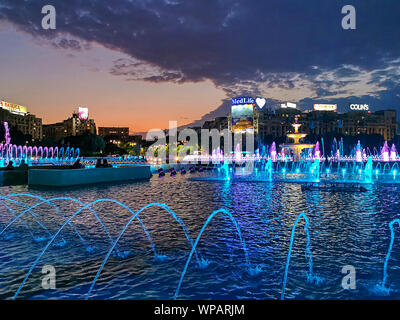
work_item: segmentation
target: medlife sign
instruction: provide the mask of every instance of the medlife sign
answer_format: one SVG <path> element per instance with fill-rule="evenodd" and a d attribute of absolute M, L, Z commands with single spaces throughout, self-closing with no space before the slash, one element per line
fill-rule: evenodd
<path fill-rule="evenodd" d="M 254 104 L 256 100 L 251 97 L 238 97 L 240 98 L 236 98 L 232 99 L 232 105 L 237 105 Z"/>
<path fill-rule="evenodd" d="M 369 105 L 367 104 L 350 104 L 350 108 L 351 110 L 364 111 L 368 111 L 369 109 Z"/>

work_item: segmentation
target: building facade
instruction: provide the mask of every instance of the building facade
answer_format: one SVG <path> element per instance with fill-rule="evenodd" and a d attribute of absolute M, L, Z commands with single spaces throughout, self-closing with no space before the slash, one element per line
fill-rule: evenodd
<path fill-rule="evenodd" d="M 220 131 L 221 131 L 228 128 L 228 117 L 218 117 L 213 120 L 209 121 L 207 121 L 204 123 L 202 128 L 211 130 L 212 129 L 216 129 Z"/>
<path fill-rule="evenodd" d="M 270 138 L 274 139 L 286 136 L 293 131 L 292 125 L 295 121 L 295 117 L 302 124 L 301 129 L 302 133 L 318 135 L 335 134 L 345 135 L 374 134 L 379 134 L 387 141 L 393 140 L 396 135 L 398 127 L 396 110 L 383 110 L 372 112 L 369 110 L 351 110 L 345 113 L 338 113 L 335 111 L 322 111 L 316 110 L 302 111 L 296 108 L 289 108 L 269 109 L 265 108 L 261 109 L 254 107 L 253 121 L 254 127 L 254 132 L 256 140 L 264 141 Z M 229 114 L 225 119 L 219 118 L 213 121 L 204 122 L 203 129 L 209 129 L 215 128 L 219 130 L 226 128 L 232 129 L 232 118 Z"/>
<path fill-rule="evenodd" d="M 66 137 L 71 136 L 77 136 L 82 135 L 88 133 L 93 134 L 97 134 L 96 125 L 93 119 L 84 118 L 80 117 L 79 112 L 74 112 L 71 117 L 63 121 L 58 123 L 50 124 L 43 125 L 43 137 L 50 138 L 54 140 L 59 140 Z"/>
<path fill-rule="evenodd" d="M 332 134 L 349 135 L 355 136 L 361 134 L 379 134 L 387 141 L 393 140 L 397 132 L 397 114 L 396 110 L 385 110 L 373 112 L 361 111 L 353 111 L 341 114 L 329 111 L 313 111 L 305 112 L 295 109 L 279 109 L 272 113 L 258 112 L 258 134 L 261 139 L 271 136 L 274 138 L 283 137 L 292 131 L 292 125 L 296 116 L 298 118 L 298 122 L 302 124 L 301 128 L 302 132 L 307 134 L 322 135 Z"/>
<path fill-rule="evenodd" d="M 98 135 L 103 137 L 110 136 L 125 137 L 129 136 L 129 127 L 99 127 L 98 130 Z"/>
<path fill-rule="evenodd" d="M 26 107 L 3 101 L 0 101 L 0 122 L 7 122 L 10 127 L 15 127 L 25 135 L 31 135 L 33 140 L 41 140 L 43 132 L 42 129 L 42 119 L 38 118 L 34 115 L 29 113 Z"/>

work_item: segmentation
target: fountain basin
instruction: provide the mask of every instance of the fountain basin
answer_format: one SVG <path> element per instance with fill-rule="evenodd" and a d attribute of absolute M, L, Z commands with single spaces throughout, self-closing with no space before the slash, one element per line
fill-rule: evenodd
<path fill-rule="evenodd" d="M 14 170 L 10 171 L 4 170 L 0 170 L 0 186 L 18 185 L 22 185 L 27 183 L 27 170 Z"/>
<path fill-rule="evenodd" d="M 146 165 L 142 165 L 140 166 L 112 168 L 104 168 L 82 169 L 33 169 L 28 171 L 28 182 L 29 186 L 39 186 L 62 187 L 74 186 L 101 183 L 136 180 L 150 179 L 151 175 L 150 166 Z"/>

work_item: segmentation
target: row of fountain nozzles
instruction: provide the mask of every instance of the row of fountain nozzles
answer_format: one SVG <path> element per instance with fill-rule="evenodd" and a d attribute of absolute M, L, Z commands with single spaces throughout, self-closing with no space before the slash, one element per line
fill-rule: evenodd
<path fill-rule="evenodd" d="M 177 171 L 173 168 L 172 168 L 170 172 L 170 175 L 173 176 L 177 175 L 178 172 L 179 172 L 182 174 L 180 175 L 185 175 L 187 173 L 186 169 L 183 168 Z M 160 168 L 159 170 L 158 168 L 159 177 L 162 177 L 166 175 L 166 171 L 165 173 L 164 169 Z M 196 169 L 195 167 L 191 167 L 189 170 L 190 173 L 193 173 L 197 170 Z M 198 169 L 199 172 L 202 172 L 203 170 L 202 166 L 201 168 Z"/>

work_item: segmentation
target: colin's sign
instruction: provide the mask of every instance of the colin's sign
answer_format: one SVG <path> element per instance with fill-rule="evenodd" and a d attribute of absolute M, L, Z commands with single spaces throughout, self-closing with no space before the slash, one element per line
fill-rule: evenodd
<path fill-rule="evenodd" d="M 369 105 L 367 104 L 350 104 L 350 108 L 351 110 L 362 111 L 368 111 L 369 109 Z"/>

